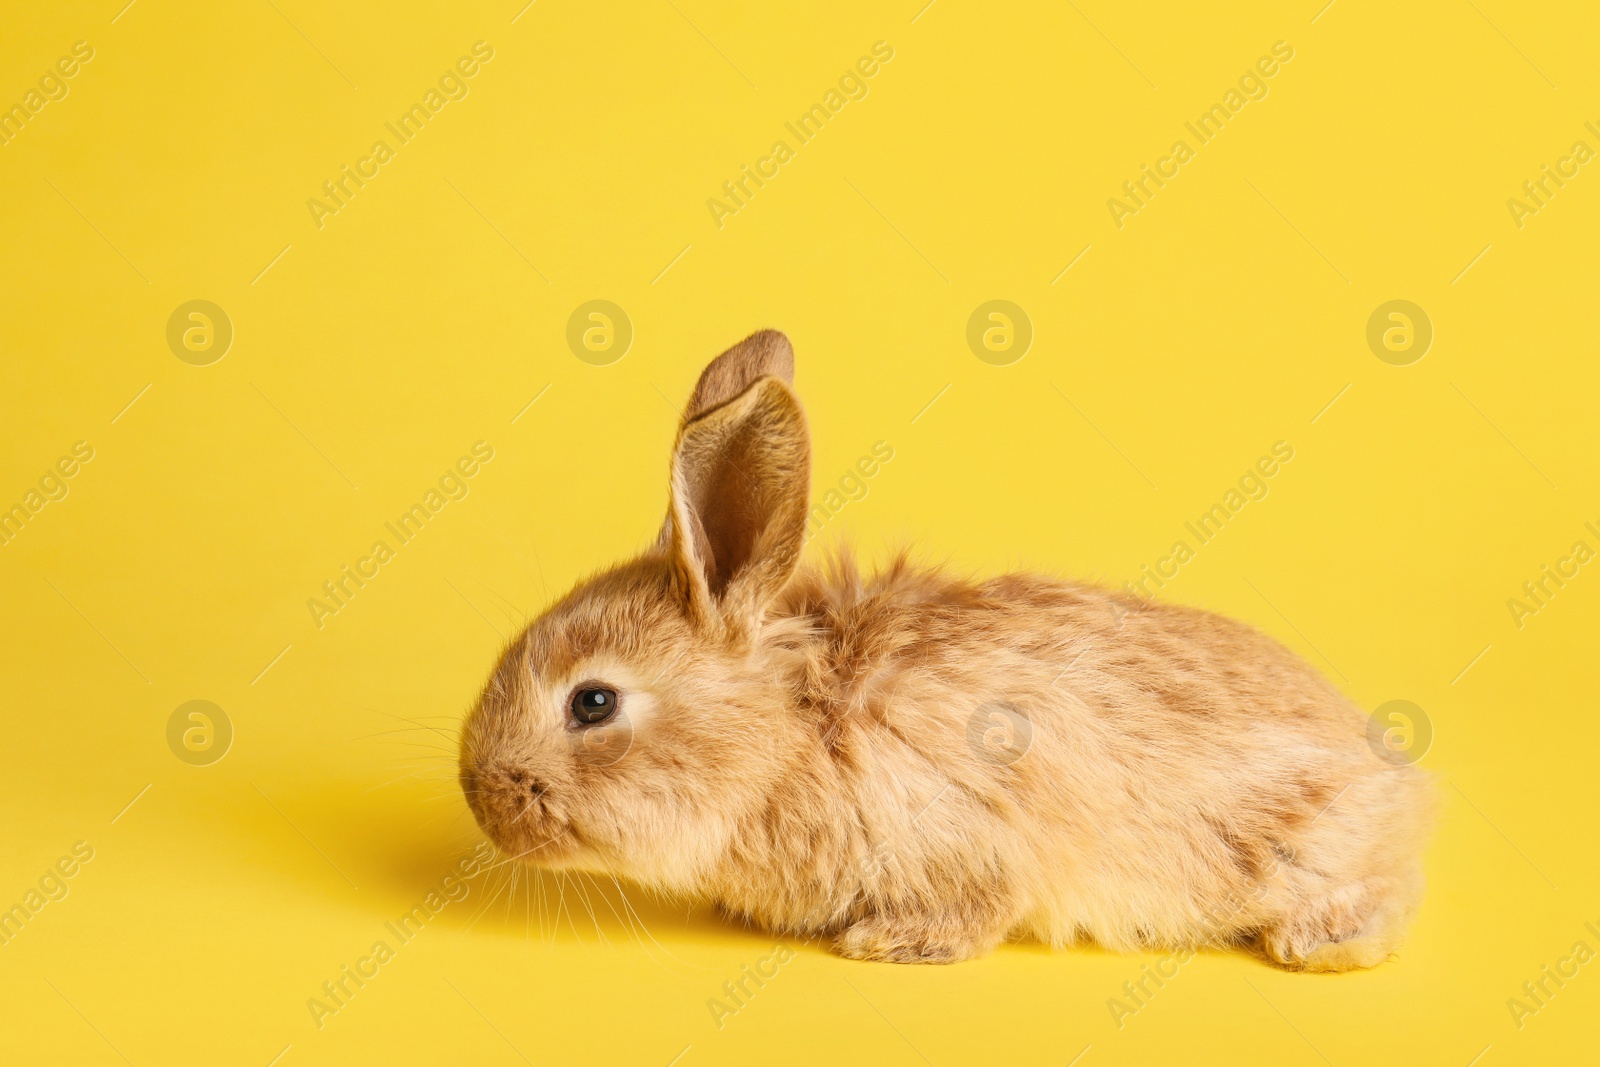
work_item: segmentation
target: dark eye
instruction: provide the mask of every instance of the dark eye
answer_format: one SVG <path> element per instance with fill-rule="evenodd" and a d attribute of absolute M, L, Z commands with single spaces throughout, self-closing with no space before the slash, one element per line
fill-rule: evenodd
<path fill-rule="evenodd" d="M 573 695 L 570 706 L 571 715 L 578 724 L 593 725 L 606 721 L 615 713 L 618 700 L 616 692 L 608 688 L 592 687 L 578 689 Z"/>

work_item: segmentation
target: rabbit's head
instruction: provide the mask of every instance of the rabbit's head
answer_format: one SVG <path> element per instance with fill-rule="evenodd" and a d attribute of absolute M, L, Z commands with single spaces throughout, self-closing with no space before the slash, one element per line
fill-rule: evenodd
<path fill-rule="evenodd" d="M 804 540 L 809 484 L 809 440 L 803 410 L 791 389 L 793 353 L 783 334 L 763 330 L 721 355 L 704 370 L 682 420 L 672 455 L 668 514 L 656 542 L 638 557 L 583 581 L 510 642 L 463 727 L 459 763 L 461 786 L 481 828 L 502 850 L 541 865 L 605 871 L 684 888 L 725 848 L 733 827 L 756 810 L 786 759 L 780 694 L 785 628 L 798 624 L 768 616 L 771 603 L 796 570 Z"/>

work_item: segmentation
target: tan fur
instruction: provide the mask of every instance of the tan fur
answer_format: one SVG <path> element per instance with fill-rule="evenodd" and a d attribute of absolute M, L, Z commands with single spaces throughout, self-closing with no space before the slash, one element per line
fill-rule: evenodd
<path fill-rule="evenodd" d="M 1006 937 L 1032 936 L 1057 946 L 1092 940 L 1112 949 L 1247 944 L 1289 968 L 1336 971 L 1382 963 L 1398 944 L 1422 891 L 1420 853 L 1430 820 L 1430 785 L 1417 768 L 1379 758 L 1367 744 L 1365 715 L 1299 657 L 1248 626 L 1201 611 L 1021 573 L 975 582 L 917 566 L 903 556 L 876 575 L 861 575 L 845 553 L 819 566 L 800 563 L 809 481 L 809 436 L 790 382 L 793 355 L 783 336 L 766 330 L 725 353 L 702 374 L 673 451 L 670 510 L 660 540 L 640 556 L 580 584 L 510 644 L 462 731 L 462 785 L 481 827 L 502 847 L 532 863 L 613 873 L 704 900 L 775 931 L 829 937 L 845 956 L 906 962 L 950 962 L 984 954 Z M 621 694 L 616 720 L 585 728 L 568 720 L 572 691 L 599 682 Z"/>

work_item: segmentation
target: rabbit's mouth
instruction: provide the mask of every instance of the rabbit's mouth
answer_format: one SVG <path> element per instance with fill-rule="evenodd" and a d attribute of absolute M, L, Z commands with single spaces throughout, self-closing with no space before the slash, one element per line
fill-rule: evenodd
<path fill-rule="evenodd" d="M 522 863 L 544 867 L 556 867 L 563 866 L 583 850 L 576 834 L 570 828 L 564 827 L 551 835 L 535 839 L 530 844 L 525 840 L 517 843 L 521 846 L 511 853 L 511 858 Z"/>
<path fill-rule="evenodd" d="M 525 803 L 521 813 L 508 818 L 488 818 L 478 815 L 479 826 L 496 846 L 512 859 L 542 866 L 560 866 L 583 851 L 582 840 L 569 823 L 549 818 L 536 816 L 537 800 Z"/>

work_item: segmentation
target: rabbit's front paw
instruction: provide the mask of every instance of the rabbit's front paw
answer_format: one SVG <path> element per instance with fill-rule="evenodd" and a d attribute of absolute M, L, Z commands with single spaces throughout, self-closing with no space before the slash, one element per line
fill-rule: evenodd
<path fill-rule="evenodd" d="M 900 963 L 954 963 L 984 955 L 1000 940 L 1001 934 L 984 930 L 970 930 L 953 921 L 874 915 L 857 922 L 843 931 L 834 940 L 835 951 L 850 959 Z"/>

